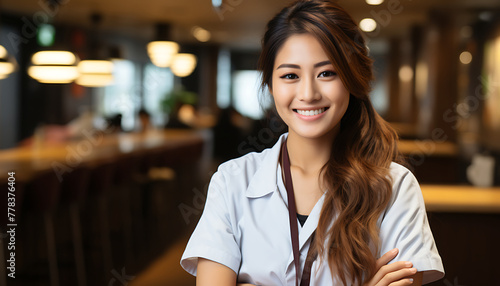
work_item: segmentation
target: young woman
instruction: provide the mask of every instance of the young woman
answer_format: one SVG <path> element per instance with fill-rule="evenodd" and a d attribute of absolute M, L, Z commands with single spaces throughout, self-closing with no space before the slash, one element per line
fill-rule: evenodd
<path fill-rule="evenodd" d="M 397 135 L 374 110 L 368 96 L 372 76 L 371 63 L 364 41 L 356 25 L 348 14 L 333 1 L 303 0 L 285 8 L 269 22 L 265 33 L 259 65 L 262 72 L 263 87 L 268 88 L 274 99 L 276 110 L 288 127 L 288 133 L 281 136 L 275 146 L 260 153 L 252 153 L 221 165 L 212 179 L 204 212 L 187 246 L 181 262 L 183 268 L 197 277 L 197 285 L 233 285 L 247 283 L 254 285 L 418 285 L 440 279 L 445 273 L 428 224 L 424 203 L 417 181 L 407 169 L 398 164 Z"/>

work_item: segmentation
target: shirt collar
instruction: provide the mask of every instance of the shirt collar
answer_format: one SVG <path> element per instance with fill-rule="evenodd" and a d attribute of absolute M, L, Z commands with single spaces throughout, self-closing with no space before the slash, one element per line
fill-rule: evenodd
<path fill-rule="evenodd" d="M 287 137 L 289 133 L 284 133 L 286 134 L 281 135 L 276 144 L 272 148 L 265 151 L 263 151 L 267 153 L 262 160 L 258 169 L 252 178 L 246 191 L 246 196 L 250 198 L 255 198 L 262 197 L 273 192 L 277 189 L 277 179 L 276 172 L 278 164 L 281 148 L 283 142 Z"/>

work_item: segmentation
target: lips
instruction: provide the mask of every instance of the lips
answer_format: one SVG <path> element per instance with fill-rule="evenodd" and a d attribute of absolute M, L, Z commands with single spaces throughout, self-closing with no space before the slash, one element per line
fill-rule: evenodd
<path fill-rule="evenodd" d="M 313 116 L 318 115 L 326 111 L 329 108 L 321 108 L 317 109 L 293 109 L 293 111 L 298 113 L 299 114 L 303 116 Z"/>

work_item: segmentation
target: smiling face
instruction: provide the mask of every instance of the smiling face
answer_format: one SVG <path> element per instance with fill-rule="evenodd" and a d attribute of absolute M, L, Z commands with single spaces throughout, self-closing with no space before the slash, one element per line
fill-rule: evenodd
<path fill-rule="evenodd" d="M 337 74 L 335 69 L 321 45 L 315 37 L 309 34 L 297 34 L 289 37 L 285 42 L 276 55 L 272 76 L 272 86 L 271 90 L 277 110 L 280 116 L 289 127 L 289 136 L 293 137 L 297 136 L 312 139 L 321 139 L 332 138 L 338 133 L 340 126 L 340 121 L 347 109 L 349 101 L 349 92 Z"/>

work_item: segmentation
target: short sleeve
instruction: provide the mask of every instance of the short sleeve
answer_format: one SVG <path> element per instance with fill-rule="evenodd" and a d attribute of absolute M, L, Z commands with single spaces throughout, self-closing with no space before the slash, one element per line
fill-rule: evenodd
<path fill-rule="evenodd" d="M 383 218 L 380 227 L 381 255 L 394 248 L 399 248 L 399 255 L 392 261 L 410 261 L 419 272 L 424 272 L 423 285 L 435 281 L 444 277 L 444 270 L 441 259 L 435 244 L 434 239 L 428 221 L 423 198 L 419 185 L 413 174 L 403 167 L 398 165 L 397 175 L 393 175 L 393 191 L 392 200 Z M 401 168 L 406 172 L 401 172 Z"/>
<path fill-rule="evenodd" d="M 191 236 L 181 259 L 181 266 L 189 273 L 196 276 L 198 258 L 204 258 L 224 265 L 230 268 L 237 273 L 240 265 L 241 257 L 241 253 L 238 245 L 235 239 L 227 204 L 228 197 L 226 191 L 226 185 L 222 174 L 219 170 L 213 176 L 208 189 L 207 198 L 203 213 L 194 231 Z"/>

